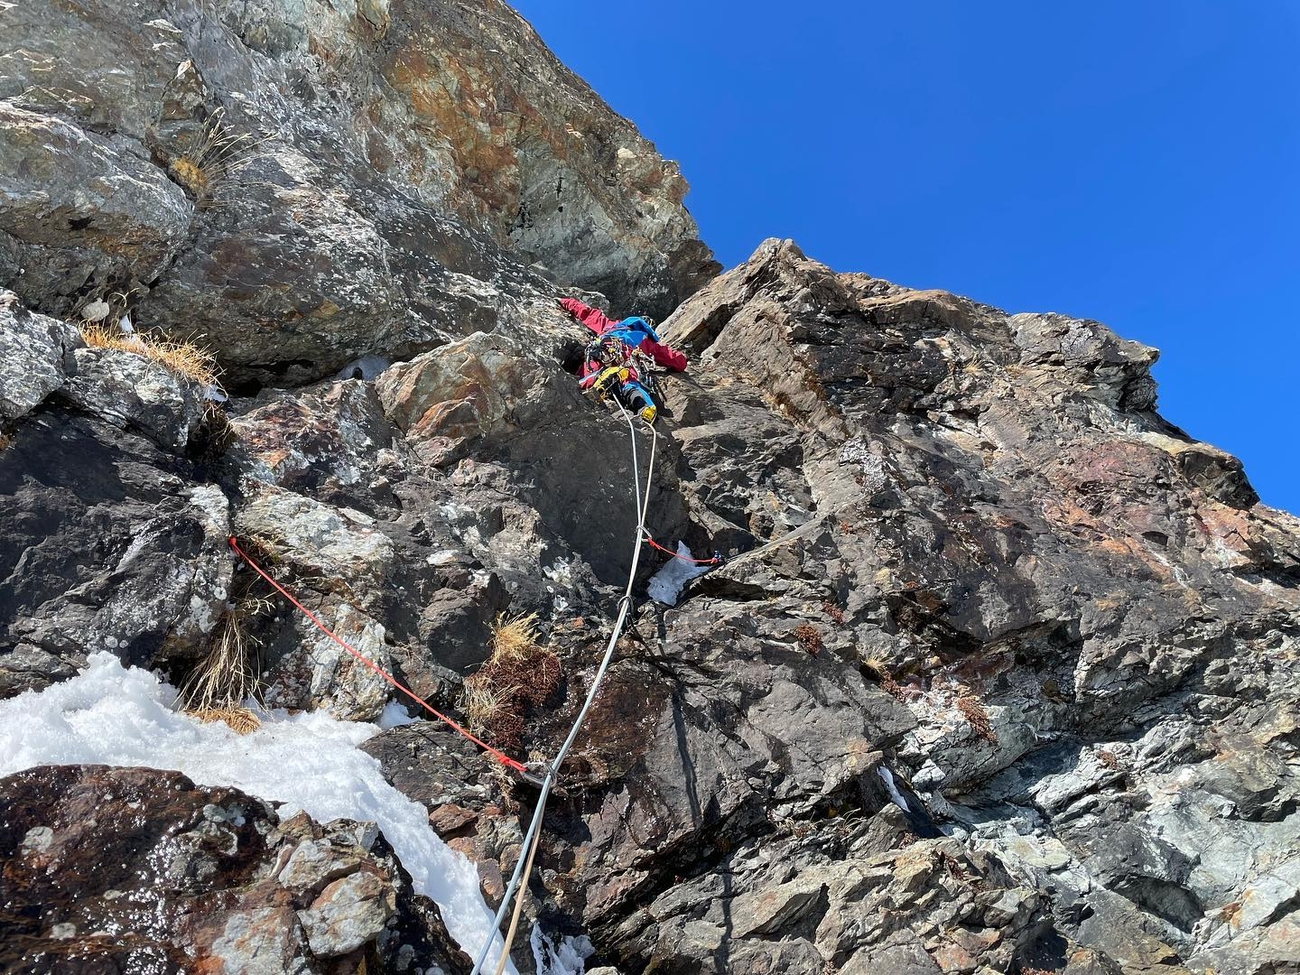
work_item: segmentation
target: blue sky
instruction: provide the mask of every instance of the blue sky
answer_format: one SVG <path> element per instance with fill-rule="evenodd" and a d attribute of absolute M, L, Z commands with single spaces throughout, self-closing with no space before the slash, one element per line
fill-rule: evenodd
<path fill-rule="evenodd" d="M 686 202 L 724 267 L 738 264 L 767 236 L 793 237 L 809 255 L 843 271 L 862 271 L 909 286 L 950 290 L 1013 311 L 1055 311 L 1104 321 L 1122 335 L 1159 347 L 1160 411 L 1191 434 L 1239 455 L 1264 502 L 1300 513 L 1300 441 L 1294 409 L 1300 365 L 1300 243 L 1300 1 L 1275 0 L 1220 3 L 1203 0 L 1093 0 L 1069 5 L 1011 0 L 979 5 L 963 0 L 775 2 L 516 0 L 519 8 L 562 60 L 681 167 L 693 189 Z"/>

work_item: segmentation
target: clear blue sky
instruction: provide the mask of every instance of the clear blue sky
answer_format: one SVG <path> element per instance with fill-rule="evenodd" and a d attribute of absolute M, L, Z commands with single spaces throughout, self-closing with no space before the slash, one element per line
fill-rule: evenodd
<path fill-rule="evenodd" d="M 815 2 L 517 0 L 518 8 L 560 57 L 681 167 L 693 189 L 686 202 L 723 266 L 735 266 L 766 236 L 793 237 L 809 255 L 839 270 L 862 271 L 910 286 L 943 288 L 1013 311 L 1058 311 L 1105 322 L 1122 335 L 1159 347 L 1160 412 L 1194 436 L 1239 455 L 1264 502 L 1300 513 L 1300 447 L 1295 412 L 1300 363 L 1300 0 L 1091 0 L 1068 5 L 1012 0 L 978 5 L 967 0 Z"/>

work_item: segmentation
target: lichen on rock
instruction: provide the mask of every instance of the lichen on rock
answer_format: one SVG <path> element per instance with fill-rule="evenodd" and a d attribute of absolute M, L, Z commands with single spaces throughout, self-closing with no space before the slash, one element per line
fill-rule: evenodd
<path fill-rule="evenodd" d="M 789 240 L 765 240 L 742 265 L 719 277 L 684 208 L 681 174 L 548 53 L 526 23 L 503 5 L 260 2 L 222 8 L 168 0 L 0 6 L 0 23 L 18 56 L 1 59 L 0 209 L 0 693 L 3 697 L 68 680 L 97 649 L 183 684 L 237 616 L 261 706 L 376 721 L 400 694 L 376 666 L 446 713 L 493 680 L 512 756 L 549 757 L 565 737 L 592 682 L 644 526 L 665 549 L 724 554 L 667 608 L 643 597 L 661 553 L 642 550 L 627 626 L 550 807 L 522 912 L 542 941 L 590 938 L 592 970 L 678 972 L 1281 972 L 1294 962 L 1300 794 L 1294 774 L 1300 609 L 1300 519 L 1260 504 L 1238 460 L 1188 436 L 1156 412 L 1155 351 L 1090 320 L 1001 309 L 823 266 Z M 4 873 L 50 909 L 19 909 L 3 951 L 94 951 L 113 962 L 191 965 L 190 950 L 238 971 L 468 968 L 430 932 L 438 927 L 375 835 L 274 816 L 254 798 L 153 774 L 76 767 L 35 769 L 5 780 Z M 453 848 L 474 859 L 488 897 L 501 897 L 534 799 L 471 744 L 431 719 L 377 733 L 365 749 Z M 615 314 L 673 312 L 660 328 L 693 359 L 687 374 L 660 376 L 664 405 L 654 441 L 579 390 L 565 367 L 589 337 L 554 301 L 577 289 Z M 215 420 L 201 388 L 128 351 L 84 347 L 72 316 L 203 342 L 226 368 L 230 397 Z M 548 650 L 538 679 L 489 664 L 494 624 L 528 615 Z M 147 945 L 106 947 L 90 931 L 147 894 L 167 906 Z M 89 807 L 103 810 L 94 841 L 115 851 L 102 878 L 75 857 Z M 129 849 L 161 850 L 146 878 L 113 874 Z M 253 560 L 317 619 L 287 601 L 247 563 Z"/>

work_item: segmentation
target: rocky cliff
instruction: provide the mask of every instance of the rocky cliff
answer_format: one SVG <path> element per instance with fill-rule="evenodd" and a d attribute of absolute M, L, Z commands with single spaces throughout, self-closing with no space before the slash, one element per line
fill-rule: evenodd
<path fill-rule="evenodd" d="M 405 357 L 469 332 L 507 326 L 555 282 L 603 291 L 615 305 L 663 315 L 718 270 L 681 203 L 687 187 L 679 172 L 550 54 L 526 23 L 504 4 L 370 0 L 338 3 L 52 2 L 37 1 L 0 10 L 0 280 L 33 309 L 65 317 L 132 313 L 137 323 L 220 347 L 231 380 L 298 381 L 330 373 L 364 353 Z"/>
<path fill-rule="evenodd" d="M 683 972 L 1281 973 L 1300 969 L 1299 731 L 1300 520 L 1260 505 L 1236 459 L 1188 437 L 1157 414 L 1153 350 L 1059 314 L 1018 314 L 827 268 L 777 239 L 719 278 L 682 207 L 681 176 L 544 50 L 524 21 L 498 3 L 99 3 L 0 8 L 0 593 L 0 696 L 35 693 L 71 678 L 101 649 L 191 688 L 215 655 L 241 653 L 271 735 L 277 708 L 372 722 L 394 695 L 231 554 L 232 534 L 333 631 L 439 708 L 461 714 L 497 695 L 478 727 L 514 755 L 553 754 L 587 690 L 630 563 L 649 434 L 633 461 L 627 423 L 580 395 L 564 362 L 584 332 L 555 306 L 557 294 L 597 288 L 615 310 L 671 310 L 664 332 L 693 356 L 688 374 L 667 377 L 646 520 L 657 540 L 728 556 L 667 607 L 643 598 L 660 556 L 644 556 L 632 622 L 551 805 L 524 912 L 546 939 L 590 937 L 589 970 Z M 0 780 L 6 963 L 42 971 L 88 957 L 181 970 L 249 970 L 249 945 L 284 917 L 271 971 L 461 970 L 467 967 L 388 849 L 355 824 L 286 820 L 243 793 L 91 766 L 39 767 Z M 448 844 L 472 858 L 492 904 L 515 861 L 535 794 L 435 721 L 381 731 L 363 745 Z M 87 878 L 89 850 L 68 805 L 106 809 L 100 828 L 130 856 L 177 863 L 155 876 Z M 536 613 L 537 651 L 521 678 L 490 656 L 503 619 Z M 215 352 L 230 399 L 155 354 L 165 339 L 199 342 Z M 83 320 L 112 325 L 125 314 L 143 339 L 88 343 Z M 115 893 L 161 904 L 154 929 L 113 904 Z M 132 935 L 117 956 L 85 933 L 113 922 Z M 295 887 L 283 871 L 310 846 L 314 873 Z M 514 959 L 522 972 L 548 955 L 521 938 Z"/>

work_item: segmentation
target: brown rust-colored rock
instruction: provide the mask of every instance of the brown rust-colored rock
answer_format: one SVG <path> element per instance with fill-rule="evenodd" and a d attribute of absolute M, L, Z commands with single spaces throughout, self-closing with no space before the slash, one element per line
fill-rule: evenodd
<path fill-rule="evenodd" d="M 300 382 L 326 375 L 366 352 L 406 357 L 476 330 L 517 328 L 557 286 L 600 289 L 623 311 L 664 315 L 718 271 L 681 202 L 686 186 L 676 168 L 552 56 L 525 21 L 501 3 L 469 10 L 456 3 L 248 4 L 226 12 L 184 0 L 98 1 L 79 6 L 15 5 L 0 11 L 7 55 L 0 62 L 0 281 L 37 310 L 66 316 L 111 295 L 134 309 L 137 323 L 212 347 L 235 382 Z"/>
<path fill-rule="evenodd" d="M 5 937 L 0 940 L 0 965 L 8 971 L 159 970 L 182 972 L 292 972 L 352 970 L 366 959 L 392 965 L 403 942 L 418 949 L 421 958 L 459 972 L 464 962 L 439 944 L 446 939 L 434 908 L 411 893 L 410 882 L 375 833 L 340 820 L 323 828 L 302 814 L 281 824 L 267 804 L 231 788 L 198 788 L 180 773 L 144 769 L 70 766 L 34 768 L 0 780 L 0 857 L 4 859 Z M 398 936 L 387 924 L 400 903 L 409 921 Z M 422 914 L 428 923 L 422 935 L 413 921 Z"/>

